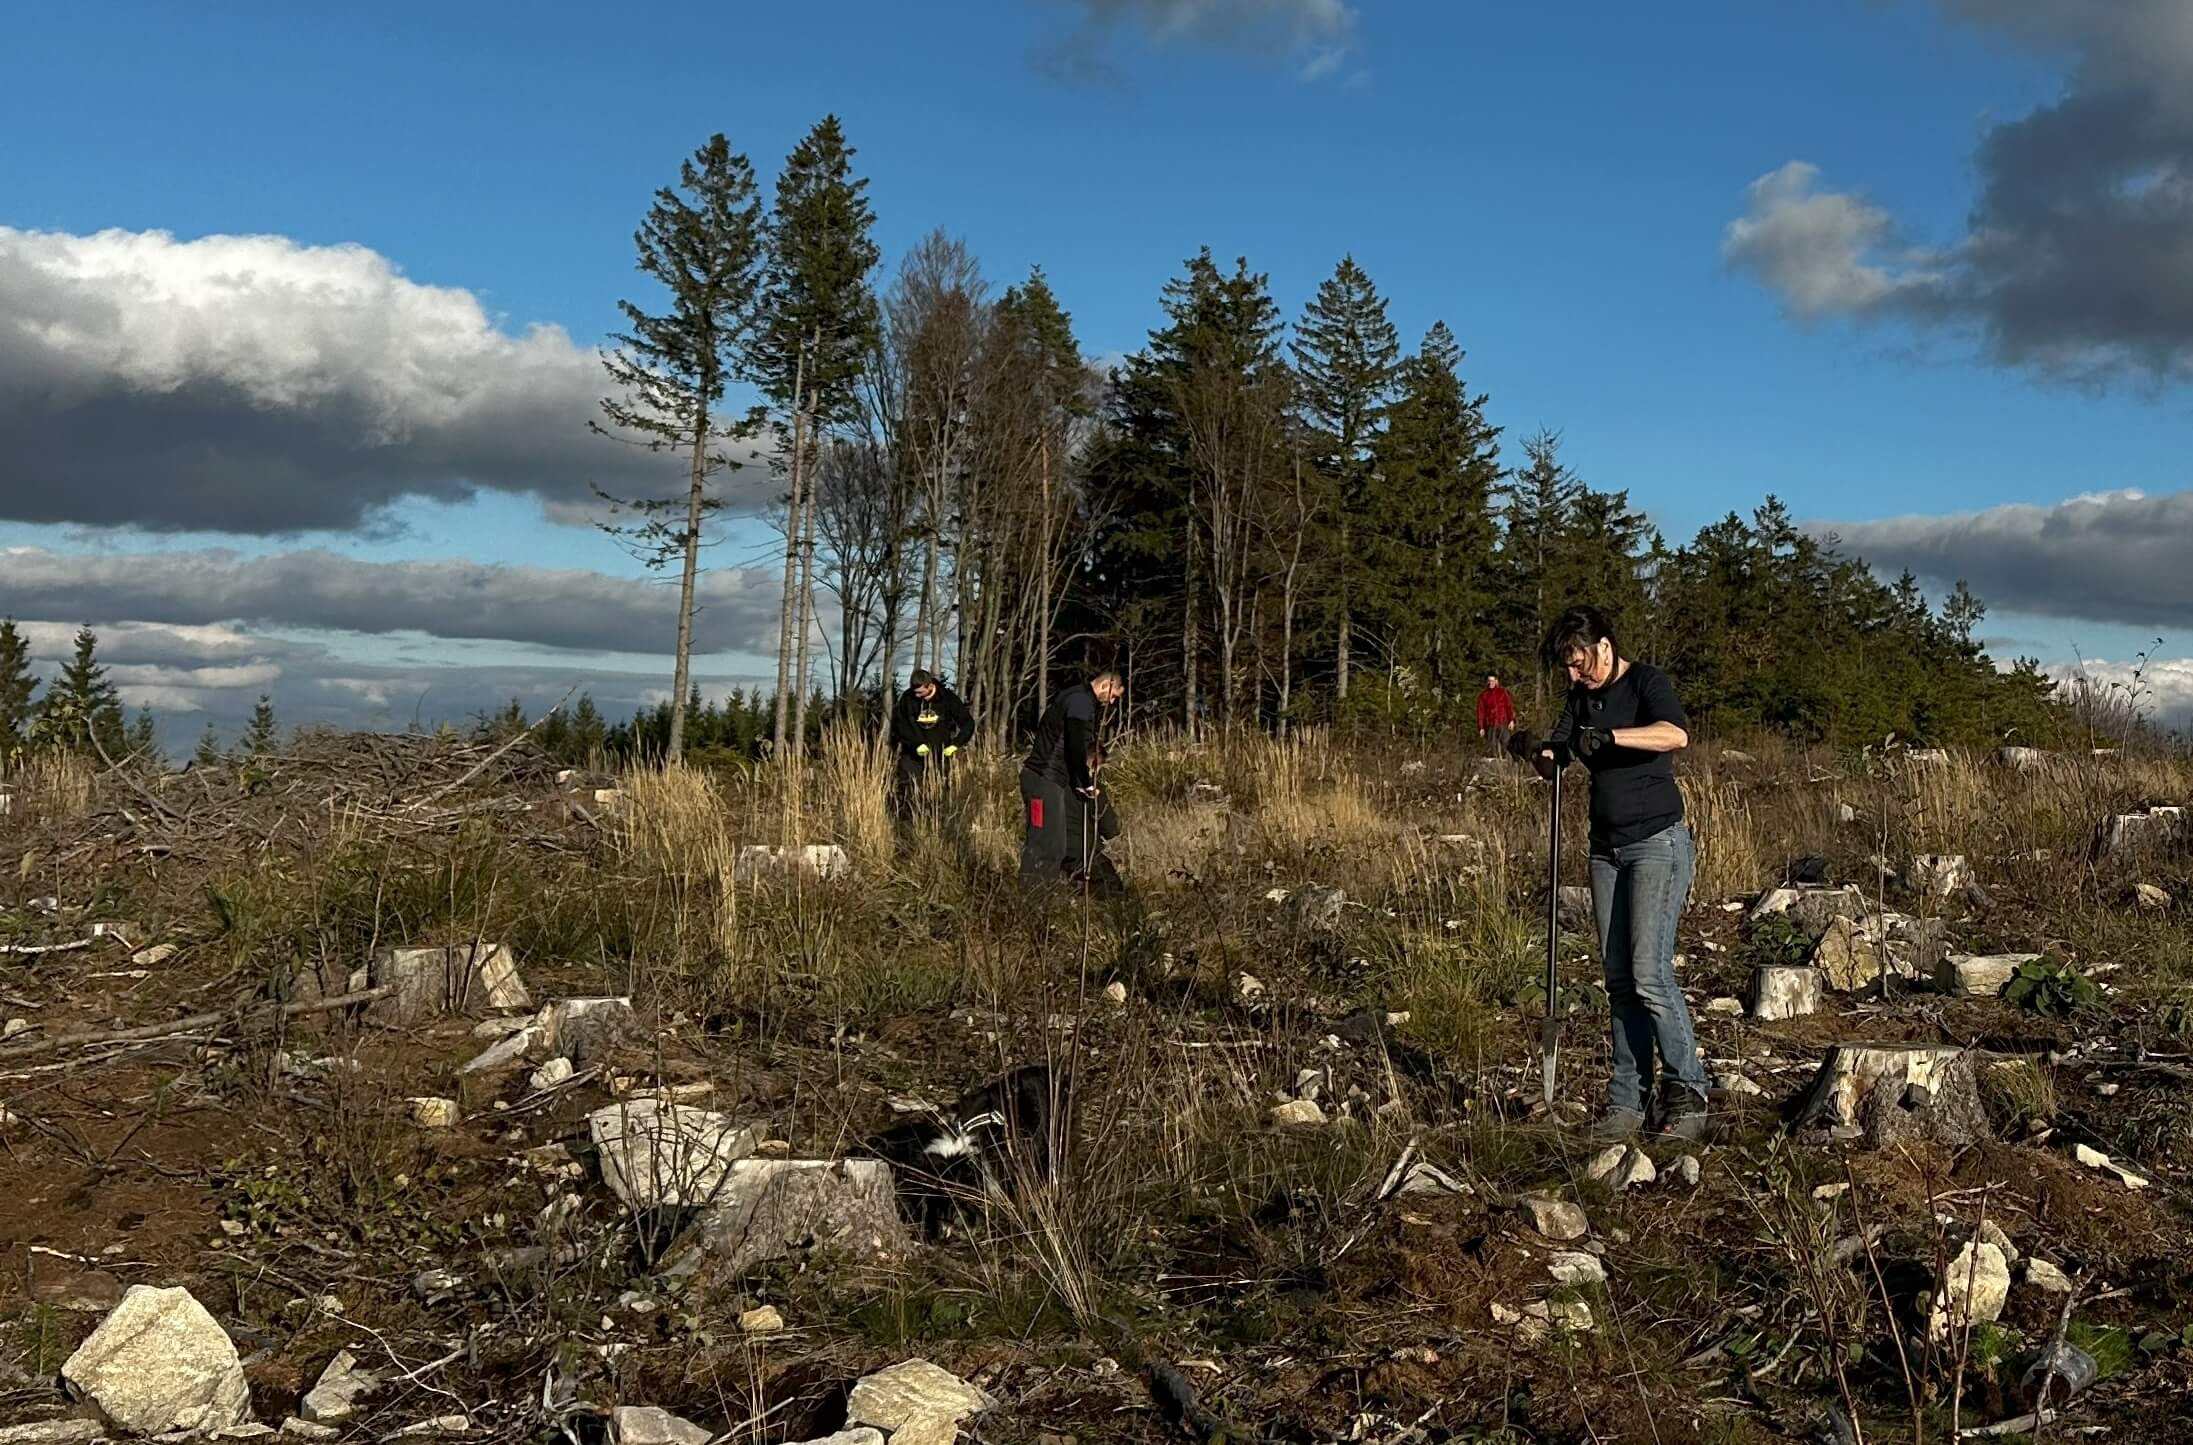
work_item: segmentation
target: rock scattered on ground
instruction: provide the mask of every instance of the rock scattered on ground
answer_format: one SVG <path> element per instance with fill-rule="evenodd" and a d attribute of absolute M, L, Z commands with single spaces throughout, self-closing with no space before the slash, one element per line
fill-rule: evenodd
<path fill-rule="evenodd" d="M 752 1154 L 760 1138 L 759 1131 L 712 1112 L 644 1097 L 606 1106 L 588 1117 L 589 1130 L 600 1159 L 603 1180 L 629 1210 L 663 1207 L 703 1207 L 718 1198 L 732 1164 Z"/>
<path fill-rule="evenodd" d="M 215 1432 L 244 1423 L 249 1411 L 249 1390 L 238 1353 L 225 1331 L 186 1288 L 131 1287 L 121 1301 L 62 1366 L 62 1379 L 71 1393 L 96 1405 L 119 1429 L 138 1435 L 159 1435 L 180 1431 Z"/>
<path fill-rule="evenodd" d="M 2009 1263 L 1996 1245 L 1974 1239 L 1947 1263 L 1929 1312 L 1929 1334 L 1938 1341 L 1970 1325 L 1997 1321 L 2007 1300 L 2010 1284 Z"/>
<path fill-rule="evenodd" d="M 1327 1121 L 1325 1113 L 1314 1099 L 1294 1099 L 1275 1106 L 1270 1110 L 1269 1116 L 1272 1123 L 1284 1127 L 1303 1127 L 1324 1125 Z"/>
<path fill-rule="evenodd" d="M 1597 1256 L 1583 1251 L 1555 1251 L 1548 1260 L 1548 1273 L 1555 1282 L 1564 1285 L 1576 1285 L 1604 1283 L 1606 1279 L 1605 1266 Z"/>
<path fill-rule="evenodd" d="M 462 1114 L 457 1100 L 444 1097 L 415 1097 L 406 1101 L 411 1123 L 422 1129 L 447 1129 L 455 1127 Z"/>
<path fill-rule="evenodd" d="M 1572 1202 L 1560 1200 L 1541 1194 L 1527 1194 L 1517 1198 L 1516 1205 L 1528 1219 L 1532 1229 L 1547 1239 L 1564 1242 L 1584 1237 L 1589 1231 L 1588 1219 L 1581 1207 Z"/>
<path fill-rule="evenodd" d="M 2026 1283 L 2045 1292 L 2060 1294 L 2069 1294 L 2073 1287 L 2072 1281 L 2057 1265 L 2037 1257 L 2028 1257 L 2025 1262 L 2023 1274 Z"/>
<path fill-rule="evenodd" d="M 348 1349 L 338 1353 L 325 1368 L 315 1386 L 299 1403 L 299 1416 L 309 1423 L 328 1425 L 340 1424 L 354 1417 L 358 1400 L 379 1388 L 381 1381 L 375 1374 L 358 1368 L 355 1356 Z"/>
<path fill-rule="evenodd" d="M 92 1445 L 106 1436 L 105 1428 L 95 1421 L 76 1417 L 24 1423 L 0 1428 L 0 1445 Z"/>
<path fill-rule="evenodd" d="M 1955 996 L 1992 998 L 1999 995 L 2024 964 L 2037 961 L 2042 954 L 2018 952 L 1989 955 L 1954 954 L 1946 956 L 1936 968 L 1936 985 L 1941 991 Z"/>
<path fill-rule="evenodd" d="M 707 1445 L 713 1432 L 661 1408 L 650 1406 L 621 1406 L 611 1410 L 610 1437 L 614 1445 Z"/>
<path fill-rule="evenodd" d="M 847 1401 L 848 1425 L 867 1426 L 887 1433 L 892 1441 L 918 1445 L 940 1442 L 946 1445 L 956 1437 L 960 1423 L 970 1416 L 993 1407 L 994 1402 L 987 1394 L 931 1362 L 915 1358 L 864 1377 L 854 1385 Z"/>
<path fill-rule="evenodd" d="M 1618 1192 L 1628 1188 L 1652 1182 L 1657 1176 L 1657 1170 L 1643 1150 L 1631 1145 L 1616 1144 L 1602 1151 L 1586 1166 L 1586 1176 Z"/>

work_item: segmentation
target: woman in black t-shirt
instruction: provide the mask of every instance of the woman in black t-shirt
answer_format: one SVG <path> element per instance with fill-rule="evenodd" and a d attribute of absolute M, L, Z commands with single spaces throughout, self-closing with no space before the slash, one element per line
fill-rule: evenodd
<path fill-rule="evenodd" d="M 1562 614 L 1544 640 L 1543 657 L 1548 667 L 1567 673 L 1571 690 L 1539 756 L 1541 772 L 1579 761 L 1590 774 L 1590 873 L 1595 918 L 1612 1018 L 1613 1064 L 1605 1115 L 1591 1129 L 1596 1138 L 1615 1141 L 1637 1133 L 1645 1124 L 1657 1052 L 1660 1128 L 1665 1133 L 1696 1140 L 1706 1131 L 1707 1087 L 1693 1024 L 1672 964 L 1677 927 L 1695 871 L 1695 853 L 1673 769 L 1673 754 L 1688 746 L 1687 719 L 1666 672 L 1621 656 L 1611 621 L 1595 608 L 1579 607 Z"/>

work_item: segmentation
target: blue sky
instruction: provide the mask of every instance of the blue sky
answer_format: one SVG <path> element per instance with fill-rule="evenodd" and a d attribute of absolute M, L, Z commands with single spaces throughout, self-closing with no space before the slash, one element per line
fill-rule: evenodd
<path fill-rule="evenodd" d="M 1201 244 L 1265 270 L 1290 316 L 1344 252 L 1373 274 L 1408 340 L 1444 318 L 1466 347 L 1465 374 L 1511 439 L 1551 426 L 1588 482 L 1623 488 L 1674 538 L 1777 492 L 1801 518 L 1853 523 L 2055 507 L 2082 493 L 2180 493 L 2193 431 L 2178 358 L 2072 376 L 1992 338 L 1983 304 L 1930 278 L 1956 269 L 1985 186 L 1977 159 L 1991 134 L 2060 104 L 2121 58 L 2079 27 L 2074 0 L 1745 3 L 1518 5 L 1308 0 L 972 0 L 838 6 L 826 37 L 803 7 L 716 6 L 656 33 L 581 6 L 453 7 L 38 7 L 14 13 L 0 73 L 0 132 L 37 141 L 0 148 L 0 227 L 80 238 L 111 229 L 364 247 L 413 284 L 470 292 L 504 334 L 550 323 L 582 350 L 601 339 L 636 286 L 629 237 L 652 191 L 709 132 L 722 130 L 764 176 L 824 111 L 840 114 L 868 178 L 887 265 L 933 226 L 964 236 L 998 285 L 1043 265 L 1093 354 L 1134 349 L 1152 324 L 1158 289 Z M 550 521 L 524 491 L 402 498 L 359 525 L 264 536 L 158 516 L 0 505 L 0 545 L 59 553 L 231 550 L 264 558 L 311 548 L 365 560 L 502 562 L 630 576 L 635 569 L 598 533 Z M 2127 656 L 2178 618 L 2177 606 L 2084 608 L 2069 584 L 2023 599 L 1980 584 L 1998 610 L 1987 631 L 2050 658 Z M 1795 162 L 1817 166 L 1816 205 L 1777 210 L 1769 241 L 1732 260 L 1723 245 L 1756 180 Z M 618 656 L 495 637 L 452 640 L 474 667 L 657 667 L 649 637 Z M 269 617 L 249 632 L 372 664 L 429 665 L 431 632 L 396 642 Z M 1958 566 L 1961 533 L 1871 532 L 1882 547 Z M 48 484 L 0 456 L 1 504 Z M 763 561 L 750 523 L 718 550 L 724 561 Z M 1974 567 L 2019 591 L 2022 563 L 1975 555 Z M 752 653 L 734 644 L 710 659 L 719 676 L 751 671 Z M 233 716 L 235 700 L 199 690 L 210 715 Z M 2033 24 L 1987 23 L 1990 9 L 2023 11 Z"/>

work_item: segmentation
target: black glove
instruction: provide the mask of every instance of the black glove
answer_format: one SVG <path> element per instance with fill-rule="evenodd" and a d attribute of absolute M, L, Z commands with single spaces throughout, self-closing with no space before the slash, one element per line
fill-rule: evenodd
<path fill-rule="evenodd" d="M 1570 739 L 1571 752 L 1580 760 L 1587 761 L 1603 750 L 1612 746 L 1612 735 L 1608 730 L 1594 727 L 1580 727 L 1573 732 Z"/>

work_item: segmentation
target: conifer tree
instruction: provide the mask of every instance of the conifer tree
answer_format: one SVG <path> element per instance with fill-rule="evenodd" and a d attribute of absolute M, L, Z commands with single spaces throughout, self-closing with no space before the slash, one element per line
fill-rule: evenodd
<path fill-rule="evenodd" d="M 1418 351 L 1404 361 L 1366 492 L 1368 510 L 1378 521 L 1362 549 L 1370 561 L 1366 601 L 1386 616 L 1398 655 L 1412 665 L 1425 667 L 1441 690 L 1463 690 L 1469 677 L 1493 668 L 1495 643 L 1484 621 L 1493 592 L 1490 564 L 1494 531 L 1490 497 L 1499 480 L 1497 430 L 1484 417 L 1485 396 L 1470 396 L 1458 375 L 1462 352 L 1451 331 L 1441 322 L 1433 324 Z"/>
<path fill-rule="evenodd" d="M 1395 379 L 1400 350 L 1398 336 L 1387 316 L 1385 299 L 1351 256 L 1345 256 L 1306 307 L 1291 347 L 1302 414 L 1319 441 L 1318 469 L 1333 483 L 1337 546 L 1334 556 L 1335 690 L 1342 701 L 1348 693 L 1358 564 L 1352 543 L 1364 517 L 1372 449 Z"/>
<path fill-rule="evenodd" d="M 590 764 L 594 757 L 605 746 L 606 732 L 603 720 L 589 692 L 582 692 L 573 707 L 571 717 L 569 749 L 571 760 L 581 765 Z"/>
<path fill-rule="evenodd" d="M 1534 665 L 1536 650 L 1552 616 L 1564 603 L 1551 588 L 1563 527 L 1583 491 L 1583 484 L 1559 458 L 1560 434 L 1543 429 L 1523 442 L 1527 463 L 1500 487 L 1503 568 L 1507 626 L 1506 651 L 1530 669 L 1535 700 L 1543 705 L 1545 686 L 1542 670 Z"/>
<path fill-rule="evenodd" d="M 681 758 L 702 522 L 718 503 L 708 492 L 711 476 L 734 465 L 727 447 L 758 429 L 758 417 L 724 414 L 725 385 L 742 368 L 753 337 L 766 235 L 750 163 L 718 133 L 681 166 L 679 186 L 661 188 L 635 237 L 639 269 L 667 290 L 667 309 L 653 313 L 627 300 L 619 303 L 630 329 L 616 335 L 617 349 L 603 358 L 609 376 L 622 394 L 602 401 L 604 420 L 594 428 L 656 451 L 683 454 L 686 485 L 678 498 L 609 499 L 638 516 L 636 523 L 610 527 L 650 566 L 682 565 L 667 762 Z"/>
<path fill-rule="evenodd" d="M 259 697 L 241 739 L 241 751 L 247 758 L 256 759 L 273 752 L 278 742 L 278 727 L 270 696 L 262 693 Z"/>
<path fill-rule="evenodd" d="M 816 518 L 810 473 L 818 431 L 852 419 L 858 408 L 857 384 L 876 345 L 881 321 L 869 278 L 881 255 L 871 236 L 874 217 L 865 194 L 867 182 L 851 170 L 854 154 L 835 115 L 819 121 L 788 157 L 777 182 L 753 374 L 764 392 L 790 419 L 789 494 L 787 499 L 784 604 L 781 620 L 774 747 L 799 749 L 807 698 L 809 636 L 813 614 L 813 560 Z"/>
<path fill-rule="evenodd" d="M 125 725 L 117 693 L 96 658 L 96 633 L 87 625 L 78 629 L 72 658 L 47 688 L 32 729 L 31 745 L 37 749 L 55 749 L 97 758 L 101 751 L 118 762 L 125 749 Z"/>
<path fill-rule="evenodd" d="M 33 703 L 37 682 L 30 669 L 28 643 L 17 628 L 12 618 L 0 618 L 0 760 L 4 760 L 26 743 L 35 715 Z"/>
<path fill-rule="evenodd" d="M 220 764 L 223 760 L 215 724 L 209 718 L 202 732 L 193 757 L 194 766 L 208 767 Z"/>
<path fill-rule="evenodd" d="M 166 765 L 157 745 L 155 720 L 149 705 L 141 705 L 134 718 L 126 737 L 125 744 L 132 759 L 138 767 L 151 771 L 161 771 Z"/>

